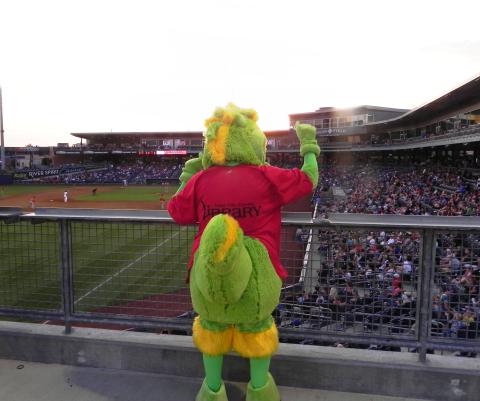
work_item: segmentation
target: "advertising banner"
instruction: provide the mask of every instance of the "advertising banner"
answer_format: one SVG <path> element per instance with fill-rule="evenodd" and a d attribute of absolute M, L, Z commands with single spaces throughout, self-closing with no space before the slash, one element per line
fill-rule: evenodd
<path fill-rule="evenodd" d="M 67 167 L 65 168 L 60 168 L 38 169 L 33 169 L 15 172 L 13 176 L 14 180 L 30 180 L 38 178 L 47 177 L 77 173 L 85 171 L 85 167 Z"/>

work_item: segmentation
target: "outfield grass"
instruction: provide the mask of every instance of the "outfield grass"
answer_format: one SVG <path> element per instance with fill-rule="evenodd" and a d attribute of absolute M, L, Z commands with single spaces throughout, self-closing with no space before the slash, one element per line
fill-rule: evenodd
<path fill-rule="evenodd" d="M 169 185 L 127 186 L 127 187 L 111 185 L 112 186 L 97 186 L 97 192 L 95 196 L 90 193 L 83 195 L 79 195 L 75 196 L 75 200 L 80 201 L 103 201 L 107 202 L 136 201 L 159 201 L 160 198 L 167 200 L 177 191 L 179 185 Z M 81 189 L 83 186 L 61 185 L 44 185 L 26 184 L 24 185 L 16 185 L 0 186 L 0 199 L 13 196 L 29 194 L 36 195 L 43 192 L 58 191 L 60 197 L 64 190 Z M 90 188 L 95 187 L 95 185 L 89 185 L 84 188 Z"/>
<path fill-rule="evenodd" d="M 164 186 L 158 185 L 160 186 L 135 186 L 119 187 L 116 189 L 110 189 L 98 187 L 96 195 L 94 196 L 90 194 L 85 195 L 75 196 L 75 200 L 80 201 L 157 201 L 162 197 L 167 200 L 175 193 L 178 186 L 170 186 L 172 185 Z"/>
<path fill-rule="evenodd" d="M 118 305 L 160 294 L 175 292 L 185 287 L 186 264 L 195 232 L 193 228 L 166 224 L 105 223 L 73 222 L 72 227 L 72 247 L 74 271 L 74 303 L 76 311 L 93 311 L 103 307 Z M 61 309 L 60 285 L 61 281 L 58 223 L 47 222 L 33 225 L 29 222 L 20 222 L 12 224 L 0 223 L 0 306 L 35 309 Z"/>
<path fill-rule="evenodd" d="M 58 247 L 58 225 L 54 223 L 46 223 L 39 225 L 32 225 L 26 222 L 11 224 L 0 223 L 0 305 L 4 306 L 37 309 L 59 309 L 61 304 L 60 287 L 60 272 L 58 268 L 60 259 Z"/>
<path fill-rule="evenodd" d="M 57 191 L 61 194 L 66 189 L 70 188 L 72 186 L 64 185 L 42 185 L 27 184 L 23 185 L 8 185 L 0 186 L 0 198 L 5 197 L 21 195 L 28 194 L 37 194 L 40 192 Z"/>

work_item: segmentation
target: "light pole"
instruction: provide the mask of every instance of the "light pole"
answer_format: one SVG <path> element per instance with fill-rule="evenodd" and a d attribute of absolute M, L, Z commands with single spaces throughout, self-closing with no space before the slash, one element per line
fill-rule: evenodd
<path fill-rule="evenodd" d="M 1 168 L 2 170 L 6 170 L 5 150 L 4 139 L 3 118 L 2 94 L 2 89 L 0 86 L 0 154 Z"/>

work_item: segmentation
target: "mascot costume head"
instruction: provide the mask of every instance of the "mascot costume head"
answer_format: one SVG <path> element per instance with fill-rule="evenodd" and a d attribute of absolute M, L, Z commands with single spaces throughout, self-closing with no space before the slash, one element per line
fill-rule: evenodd
<path fill-rule="evenodd" d="M 278 335 L 272 314 L 279 301 L 282 280 L 288 276 L 279 258 L 281 217 L 281 207 L 311 193 L 318 181 L 317 157 L 320 151 L 317 144 L 315 128 L 305 124 L 297 125 L 296 130 L 300 143 L 300 154 L 304 157 L 302 168 L 289 170 L 270 166 L 266 163 L 266 137 L 257 124 L 257 113 L 250 109 L 241 109 L 230 103 L 226 108 L 217 108 L 206 122 L 204 153 L 197 158 L 187 161 L 180 176 L 181 186 L 168 205 L 168 211 L 178 224 L 199 224 L 199 231 L 195 239 L 189 265 L 189 281 L 193 306 L 198 315 L 193 324 L 193 342 L 202 353 L 206 377 L 195 401 L 228 401 L 221 373 L 224 354 L 233 351 L 250 360 L 250 381 L 247 387 L 246 401 L 280 401 L 279 392 L 269 370 L 270 360 L 278 346 Z"/>

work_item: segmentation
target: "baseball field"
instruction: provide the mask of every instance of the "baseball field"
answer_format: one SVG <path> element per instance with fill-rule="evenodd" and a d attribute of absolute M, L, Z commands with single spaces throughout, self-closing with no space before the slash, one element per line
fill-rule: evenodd
<path fill-rule="evenodd" d="M 194 226 L 181 226 L 170 223 L 146 223 L 99 221 L 71 221 L 71 258 L 73 269 L 73 304 L 75 312 L 84 312 L 165 317 L 174 317 L 191 310 L 189 292 L 185 281 L 188 260 L 196 230 Z M 26 309 L 59 310 L 61 306 L 62 259 L 60 241 L 60 226 L 58 222 L 21 220 L 13 222 L 0 221 L 0 307 Z M 53 207 L 119 209 L 142 209 L 159 210 L 165 207 L 166 201 L 176 192 L 177 186 L 47 186 L 23 185 L 2 188 L 0 206 L 17 206 L 29 211 L 31 198 L 35 197 L 35 207 Z M 294 227 L 285 227 L 286 247 L 282 248 L 281 260 L 291 270 L 290 283 L 294 281 L 305 252 L 301 245 L 289 242 L 294 233 Z M 302 210 L 309 207 L 309 199 L 305 198 L 303 203 L 296 205 Z M 65 189 L 68 193 L 68 200 L 64 203 L 63 196 Z M 97 187 L 96 194 L 91 193 Z"/>
<path fill-rule="evenodd" d="M 165 207 L 166 202 L 176 191 L 179 185 L 159 185 L 137 186 L 103 185 L 96 186 L 90 185 L 75 186 L 69 185 L 45 185 L 25 184 L 0 187 L 0 206 L 15 206 L 30 210 L 32 198 L 36 207 L 54 207 L 87 208 L 142 209 L 161 209 Z M 68 191 L 67 202 L 64 201 L 64 191 Z"/>
<path fill-rule="evenodd" d="M 173 224 L 100 222 L 82 222 L 71 222 L 72 239 L 71 244 L 73 268 L 74 306 L 76 311 L 85 312 L 89 311 L 152 316 L 176 316 L 191 308 L 185 282 L 186 266 L 195 231 L 195 227 L 183 227 Z M 0 222 L 0 307 L 55 310 L 61 308 L 61 259 L 59 243 L 59 224 L 55 222 L 43 222 L 35 225 L 28 221 L 10 223 Z M 175 191 L 177 187 L 167 186 L 109 186 L 89 187 L 21 185 L 3 188 L 0 206 L 18 206 L 29 210 L 30 200 L 34 195 L 37 207 L 115 208 L 160 209 Z M 64 202 L 62 193 L 68 191 L 68 201 Z M 93 188 L 97 188 L 96 195 L 92 194 Z"/>

